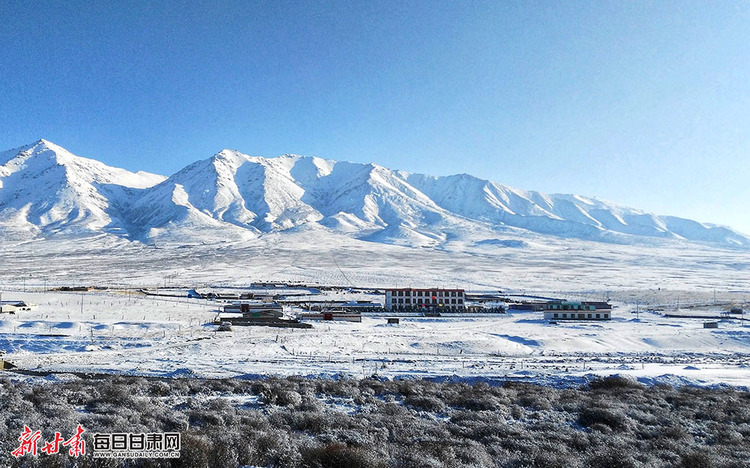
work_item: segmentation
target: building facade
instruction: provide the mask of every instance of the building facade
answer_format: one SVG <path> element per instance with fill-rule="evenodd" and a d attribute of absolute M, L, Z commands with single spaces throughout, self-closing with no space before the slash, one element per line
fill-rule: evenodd
<path fill-rule="evenodd" d="M 544 311 L 544 319 L 553 321 L 560 320 L 610 320 L 612 306 L 605 302 L 583 302 L 561 301 L 550 301 L 545 304 Z"/>
<path fill-rule="evenodd" d="M 390 311 L 402 312 L 432 310 L 455 311 L 466 311 L 465 298 L 465 291 L 462 289 L 448 289 L 430 288 L 426 289 L 404 288 L 398 289 L 390 289 L 386 290 L 385 303 L 385 308 Z"/>

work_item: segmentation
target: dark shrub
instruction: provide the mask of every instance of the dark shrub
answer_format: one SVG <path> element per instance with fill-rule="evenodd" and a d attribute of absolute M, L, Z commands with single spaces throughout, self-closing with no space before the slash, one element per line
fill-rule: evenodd
<path fill-rule="evenodd" d="M 404 404 L 415 409 L 420 411 L 437 412 L 442 412 L 446 410 L 446 405 L 438 398 L 431 396 L 427 396 L 409 395 L 404 400 Z"/>
<path fill-rule="evenodd" d="M 603 447 L 588 458 L 588 465 L 594 468 L 635 468 L 639 467 L 639 463 L 634 459 L 632 455 L 621 448 L 617 447 Z"/>
<path fill-rule="evenodd" d="M 680 468 L 711 468 L 716 466 L 711 456 L 706 453 L 702 452 L 691 452 L 691 453 L 682 455 L 680 458 Z"/>
<path fill-rule="evenodd" d="M 641 389 L 646 388 L 635 380 L 635 379 L 617 375 L 613 375 L 595 379 L 589 382 L 589 388 L 596 390 L 630 389 Z"/>
<path fill-rule="evenodd" d="M 302 451 L 302 456 L 303 466 L 319 468 L 376 468 L 388 466 L 384 461 L 377 459 L 375 455 L 360 448 L 348 446 L 341 443 L 333 443 Z"/>
<path fill-rule="evenodd" d="M 596 408 L 586 408 L 581 411 L 577 421 L 581 426 L 592 428 L 597 425 L 601 425 L 606 426 L 611 429 L 615 429 L 622 430 L 628 427 L 629 418 L 619 410 L 615 410 L 595 407 Z"/>
<path fill-rule="evenodd" d="M 210 465 L 213 454 L 213 445 L 207 437 L 190 434 L 183 434 L 181 438 L 180 465 L 189 468 L 204 468 Z"/>

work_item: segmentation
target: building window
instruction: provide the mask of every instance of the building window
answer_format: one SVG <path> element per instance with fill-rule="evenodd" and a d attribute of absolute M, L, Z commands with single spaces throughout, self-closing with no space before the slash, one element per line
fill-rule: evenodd
<path fill-rule="evenodd" d="M 558 313 L 554 313 L 553 316 L 554 318 L 558 318 L 559 313 L 558 315 Z"/>
<path fill-rule="evenodd" d="M 601 314 L 596 314 L 596 318 L 599 319 L 601 318 Z"/>

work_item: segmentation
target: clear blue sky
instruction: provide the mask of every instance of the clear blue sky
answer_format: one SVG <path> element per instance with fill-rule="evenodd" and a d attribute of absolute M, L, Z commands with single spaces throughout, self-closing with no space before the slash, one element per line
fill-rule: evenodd
<path fill-rule="evenodd" d="M 646 1 L 515 1 L 345 1 L 191 2 L 159 1 L 4 1 L 0 1 L 0 149 L 6 149 L 46 138 L 78 154 L 132 170 L 146 170 L 168 175 L 225 147 L 267 157 L 290 153 L 381 164 L 396 169 L 440 175 L 468 173 L 521 188 L 588 195 L 655 212 L 729 225 L 750 234 L 750 2 Z"/>

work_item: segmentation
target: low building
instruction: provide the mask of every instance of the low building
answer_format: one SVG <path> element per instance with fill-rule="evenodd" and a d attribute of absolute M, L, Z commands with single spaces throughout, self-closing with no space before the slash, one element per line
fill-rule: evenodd
<path fill-rule="evenodd" d="M 283 307 L 277 303 L 273 302 L 236 302 L 223 307 L 223 313 L 240 313 L 246 316 L 254 316 L 252 317 L 264 316 L 283 317 Z"/>
<path fill-rule="evenodd" d="M 320 313 L 305 313 L 297 316 L 302 320 L 327 321 L 336 321 L 359 322 L 363 321 L 360 313 L 354 313 L 343 311 L 337 311 L 327 310 Z"/>
<path fill-rule="evenodd" d="M 534 303 L 527 302 L 523 303 L 512 303 L 508 305 L 508 312 L 512 313 L 515 312 L 536 312 L 544 310 L 546 303 L 538 302 L 540 303 Z"/>
<path fill-rule="evenodd" d="M 401 288 L 399 289 L 387 289 L 385 293 L 385 308 L 389 311 L 396 311 L 401 312 L 431 310 L 458 311 L 466 311 L 465 298 L 465 290 L 461 289 L 445 289 L 433 288 L 427 289 Z"/>
<path fill-rule="evenodd" d="M 28 303 L 24 301 L 0 301 L 0 313 L 5 313 L 14 314 L 17 312 L 28 312 L 32 310 L 37 305 L 32 303 Z"/>
<path fill-rule="evenodd" d="M 554 321 L 561 320 L 610 320 L 612 307 L 609 303 L 603 302 L 595 302 L 553 301 L 548 301 L 545 305 L 543 310 L 545 319 Z"/>

